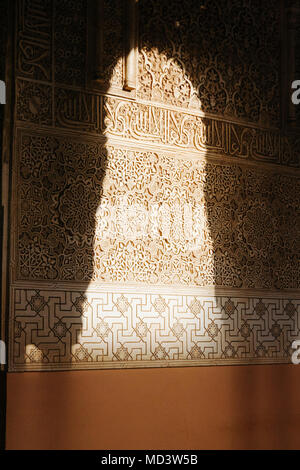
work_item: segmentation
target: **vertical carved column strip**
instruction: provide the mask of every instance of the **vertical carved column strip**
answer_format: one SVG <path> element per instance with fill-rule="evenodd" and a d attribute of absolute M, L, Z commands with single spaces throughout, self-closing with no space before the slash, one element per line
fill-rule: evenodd
<path fill-rule="evenodd" d="M 126 0 L 126 29 L 125 62 L 125 72 L 124 89 L 130 91 L 136 89 L 137 60 L 137 16 L 138 0 Z"/>
<path fill-rule="evenodd" d="M 287 62 L 288 70 L 287 75 L 288 97 L 289 95 L 287 114 L 288 125 L 294 125 L 296 122 L 296 111 L 295 106 L 292 102 L 290 97 L 291 95 L 291 85 L 292 81 L 296 79 L 295 75 L 296 71 L 295 69 L 296 47 L 296 39 L 297 17 L 297 9 L 292 6 L 287 9 Z"/>
<path fill-rule="evenodd" d="M 2 134 L 2 146 L 1 150 L 2 164 L 2 185 L 1 204 L 2 228 L 1 232 L 2 242 L 2 262 L 1 271 L 2 275 L 1 284 L 1 294 L 2 292 L 1 304 L 0 339 L 8 343 L 8 298 L 9 276 L 8 262 L 9 256 L 9 203 L 10 181 L 12 146 L 12 121 L 14 101 L 14 92 L 13 87 L 14 81 L 13 56 L 14 32 L 13 34 L 15 7 L 13 3 L 6 1 L 5 6 L 7 10 L 6 16 L 7 24 L 4 29 L 7 35 L 6 43 L 3 45 L 2 52 L 4 55 L 4 69 L 6 88 L 6 103 L 3 110 L 4 114 L 3 127 L 1 130 Z M 6 369 L 6 366 L 0 365 L 0 370 Z"/>
<path fill-rule="evenodd" d="M 96 12 L 96 68 L 95 70 L 96 80 L 103 81 L 104 77 L 104 0 L 97 0 L 96 3 L 95 14 Z"/>

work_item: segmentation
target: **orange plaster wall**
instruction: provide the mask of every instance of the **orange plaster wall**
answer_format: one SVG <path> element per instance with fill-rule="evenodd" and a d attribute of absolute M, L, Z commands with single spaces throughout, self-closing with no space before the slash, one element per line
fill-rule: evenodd
<path fill-rule="evenodd" d="M 8 373 L 7 449 L 177 449 L 292 448 L 300 449 L 300 366 L 288 365 L 248 366 L 184 368 L 58 372 Z"/>

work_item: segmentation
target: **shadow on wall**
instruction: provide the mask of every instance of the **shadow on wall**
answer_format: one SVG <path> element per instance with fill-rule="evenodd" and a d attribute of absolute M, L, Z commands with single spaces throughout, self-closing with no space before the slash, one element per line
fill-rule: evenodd
<path fill-rule="evenodd" d="M 57 127 L 68 127 L 68 135 L 52 131 L 23 132 L 20 149 L 18 197 L 21 201 L 19 255 L 24 253 L 27 260 L 19 269 L 18 278 L 51 282 L 52 292 L 32 289 L 26 307 L 36 315 L 26 334 L 32 340 L 16 353 L 27 365 L 40 370 L 96 367 L 107 358 L 119 365 L 144 358 L 155 365 L 168 364 L 184 355 L 187 361 L 239 360 L 248 363 L 280 357 L 288 361 L 291 341 L 290 331 L 295 309 L 292 300 L 283 300 L 278 296 L 228 293 L 225 288 L 260 289 L 296 288 L 296 257 L 299 236 L 295 222 L 297 211 L 294 178 L 276 171 L 232 162 L 232 157 L 260 159 L 265 148 L 263 135 L 244 123 L 275 127 L 279 125 L 279 36 L 276 44 L 276 8 L 264 7 L 254 0 L 241 5 L 233 1 L 140 1 L 137 101 L 122 100 L 115 96 L 93 98 L 80 84 L 85 98 L 78 100 L 79 79 L 70 76 L 69 88 L 62 48 L 57 51 L 55 70 L 56 84 L 55 106 Z M 104 70 L 105 94 L 122 80 L 120 10 L 113 11 L 118 2 L 111 2 L 104 13 L 108 33 L 103 39 L 110 63 Z M 150 352 L 146 342 L 165 326 L 166 317 L 171 311 L 168 295 L 176 301 L 175 289 L 195 287 L 192 295 L 182 296 L 167 333 L 173 340 L 160 340 Z M 250 399 L 256 385 L 251 379 L 239 404 L 254 413 L 255 403 Z M 123 286 L 146 286 L 140 301 L 122 292 Z M 72 19 L 64 4 L 56 3 L 56 20 Z M 63 416 L 68 419 L 67 401 L 72 390 L 57 390 L 64 405 Z M 174 287 L 173 292 L 164 297 L 158 289 L 147 296 L 150 286 Z M 16 338 L 24 336 L 24 316 L 17 315 Z M 103 112 L 97 127 L 92 120 L 97 104 Z M 78 289 L 64 290 L 58 282 L 77 283 Z M 140 302 L 134 325 L 128 326 L 136 302 Z M 151 128 L 147 102 L 152 102 Z M 79 45 L 78 61 L 86 50 Z M 118 326 L 122 340 L 113 337 Z M 282 389 L 283 399 L 287 399 L 288 391 Z M 226 117 L 227 125 L 215 117 Z M 189 333 L 189 344 L 181 341 Z M 266 138 L 277 140 L 270 131 Z M 17 297 L 17 304 L 25 301 Z"/>

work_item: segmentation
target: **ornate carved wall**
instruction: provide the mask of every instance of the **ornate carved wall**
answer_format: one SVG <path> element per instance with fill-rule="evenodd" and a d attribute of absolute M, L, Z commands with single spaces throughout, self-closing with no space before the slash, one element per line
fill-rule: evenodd
<path fill-rule="evenodd" d="M 10 370 L 37 370 L 50 369 L 192 365 L 290 361 L 292 340 L 299 338 L 300 280 L 299 262 L 300 226 L 299 134 L 281 130 L 280 32 L 282 5 L 278 0 L 263 5 L 256 0 L 189 1 L 139 1 L 138 44 L 136 56 L 136 90 L 124 90 L 126 63 L 126 29 L 124 1 L 18 0 L 16 11 L 16 44 L 15 57 L 16 91 L 12 172 L 10 288 Z M 95 18 L 95 3 L 103 15 Z"/>
<path fill-rule="evenodd" d="M 5 86 L 5 100 L 8 106 L 4 105 L 1 101 L 0 108 L 0 140 L 1 162 L 1 224 L 0 234 L 1 239 L 0 258 L 2 274 L 0 292 L 1 290 L 0 325 L 0 337 L 2 341 L 6 340 L 7 323 L 5 319 L 7 307 L 5 294 L 8 287 L 8 280 L 4 273 L 7 273 L 7 255 L 8 239 L 7 230 L 8 226 L 7 222 L 8 216 L 8 186 L 10 151 L 10 128 L 12 124 L 9 124 L 10 118 L 10 113 L 8 109 L 10 101 L 8 97 L 11 87 L 7 80 L 8 70 L 12 68 L 12 65 L 8 59 L 9 52 L 12 47 L 11 43 L 8 39 L 10 35 L 8 26 L 10 22 L 11 12 L 10 4 L 7 0 L 3 0 L 0 4 L 0 80 L 4 82 Z"/>

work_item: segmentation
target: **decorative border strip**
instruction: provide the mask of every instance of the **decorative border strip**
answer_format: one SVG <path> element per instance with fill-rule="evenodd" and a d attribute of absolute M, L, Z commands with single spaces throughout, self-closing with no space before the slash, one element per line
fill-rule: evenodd
<path fill-rule="evenodd" d="M 16 111 L 17 121 L 29 124 L 37 124 L 94 135 L 102 135 L 106 137 L 115 137 L 129 141 L 159 145 L 165 148 L 195 151 L 202 153 L 214 153 L 220 156 L 228 156 L 245 160 L 279 164 L 294 167 L 299 167 L 300 161 L 296 142 L 292 143 L 292 138 L 283 135 L 277 130 L 259 128 L 246 124 L 239 124 L 221 119 L 206 117 L 185 110 L 181 111 L 154 104 L 148 104 L 117 97 L 108 97 L 101 94 L 80 91 L 73 88 L 54 87 L 54 97 L 51 101 L 52 87 L 48 85 L 19 79 L 17 83 L 17 93 L 18 99 Z"/>
<path fill-rule="evenodd" d="M 265 296 L 245 296 L 241 293 L 227 291 L 227 295 L 213 294 L 213 289 L 200 289 L 186 290 L 185 294 L 163 287 L 155 289 L 128 286 L 100 289 L 93 285 L 83 290 L 73 287 L 65 288 L 54 286 L 50 289 L 37 284 L 35 288 L 21 288 L 21 283 L 11 289 L 10 357 L 9 369 L 13 371 L 156 367 L 213 365 L 218 364 L 281 363 L 290 362 L 292 342 L 300 337 L 300 294 L 286 293 L 280 296 L 267 291 Z"/>

